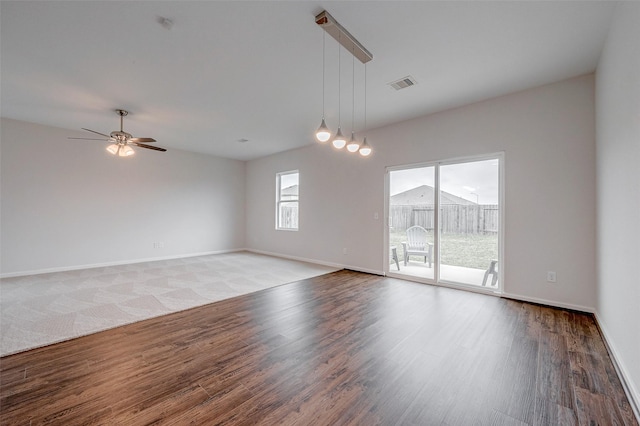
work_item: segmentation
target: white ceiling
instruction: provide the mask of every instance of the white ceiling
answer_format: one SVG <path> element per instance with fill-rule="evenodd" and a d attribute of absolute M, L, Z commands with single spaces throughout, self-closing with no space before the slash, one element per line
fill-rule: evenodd
<path fill-rule="evenodd" d="M 154 137 L 160 146 L 247 160 L 314 143 L 313 136 L 322 115 L 322 29 L 315 24 L 314 17 L 325 8 L 375 56 L 367 66 L 367 127 L 372 128 L 591 72 L 595 69 L 608 29 L 615 2 L 422 2 L 296 1 L 221 2 L 149 1 L 63 2 L 1 1 L 1 114 L 5 117 L 70 129 L 70 136 L 92 135 L 78 129 L 84 127 L 107 133 L 120 126 L 114 108 L 130 110 L 124 129 L 138 137 Z M 326 114 L 328 125 L 335 130 L 338 120 L 338 44 L 327 35 Z M 352 56 L 342 48 L 342 129 L 347 136 L 351 130 Z M 363 65 L 356 61 L 356 132 L 363 128 Z M 419 84 L 397 92 L 386 83 L 412 74 Z M 159 16 L 171 19 L 175 25 L 168 30 L 158 23 Z"/>

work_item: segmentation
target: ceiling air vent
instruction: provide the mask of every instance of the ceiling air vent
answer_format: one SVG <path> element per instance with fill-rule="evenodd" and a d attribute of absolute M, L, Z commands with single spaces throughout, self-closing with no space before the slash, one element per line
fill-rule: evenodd
<path fill-rule="evenodd" d="M 390 86 L 396 90 L 400 90 L 417 84 L 417 82 L 414 77 L 410 76 L 406 76 L 406 77 L 400 79 L 396 81 L 389 83 L 388 83 Z"/>

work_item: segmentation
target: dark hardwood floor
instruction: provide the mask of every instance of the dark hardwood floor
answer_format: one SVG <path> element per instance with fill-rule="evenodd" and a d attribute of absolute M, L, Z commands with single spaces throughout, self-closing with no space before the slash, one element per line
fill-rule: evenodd
<path fill-rule="evenodd" d="M 339 272 L 145 321 L 0 359 L 0 423 L 26 425 L 49 424 L 80 425 L 211 424 L 318 425 L 350 424 L 377 425 L 637 425 L 592 316 L 489 296 L 347 271 Z"/>

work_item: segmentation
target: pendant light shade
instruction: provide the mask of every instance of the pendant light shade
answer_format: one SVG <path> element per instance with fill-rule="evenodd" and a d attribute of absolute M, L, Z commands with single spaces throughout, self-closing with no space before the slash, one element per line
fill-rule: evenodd
<path fill-rule="evenodd" d="M 350 141 L 349 142 L 347 145 L 347 150 L 350 152 L 357 152 L 360 147 L 360 145 L 358 141 L 356 140 L 354 132 L 352 132 Z"/>
<path fill-rule="evenodd" d="M 340 149 L 344 148 L 346 144 L 346 140 L 341 131 L 341 128 L 339 127 L 335 137 L 332 143 L 335 148 Z"/>
<path fill-rule="evenodd" d="M 119 147 L 117 144 L 110 144 L 106 149 L 108 152 L 114 155 L 115 155 L 118 153 Z"/>
<path fill-rule="evenodd" d="M 316 133 L 316 137 L 318 141 L 323 143 L 328 141 L 330 139 L 331 135 L 330 131 L 327 126 L 323 117 L 322 120 L 321 124 Z"/>
<path fill-rule="evenodd" d="M 367 144 L 367 140 L 366 136 L 365 136 L 362 144 L 359 149 L 360 156 L 361 155 L 365 157 L 370 155 L 372 151 L 372 149 L 368 143 Z"/>

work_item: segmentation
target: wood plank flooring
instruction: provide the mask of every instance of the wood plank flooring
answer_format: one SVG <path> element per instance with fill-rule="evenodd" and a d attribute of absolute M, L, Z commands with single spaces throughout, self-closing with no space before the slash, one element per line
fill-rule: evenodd
<path fill-rule="evenodd" d="M 0 425 L 62 424 L 67 425 L 144 425 L 148 424 L 241 425 L 591 425 L 638 425 L 591 315 L 349 271 L 341 271 L 149 320 L 0 359 Z"/>

